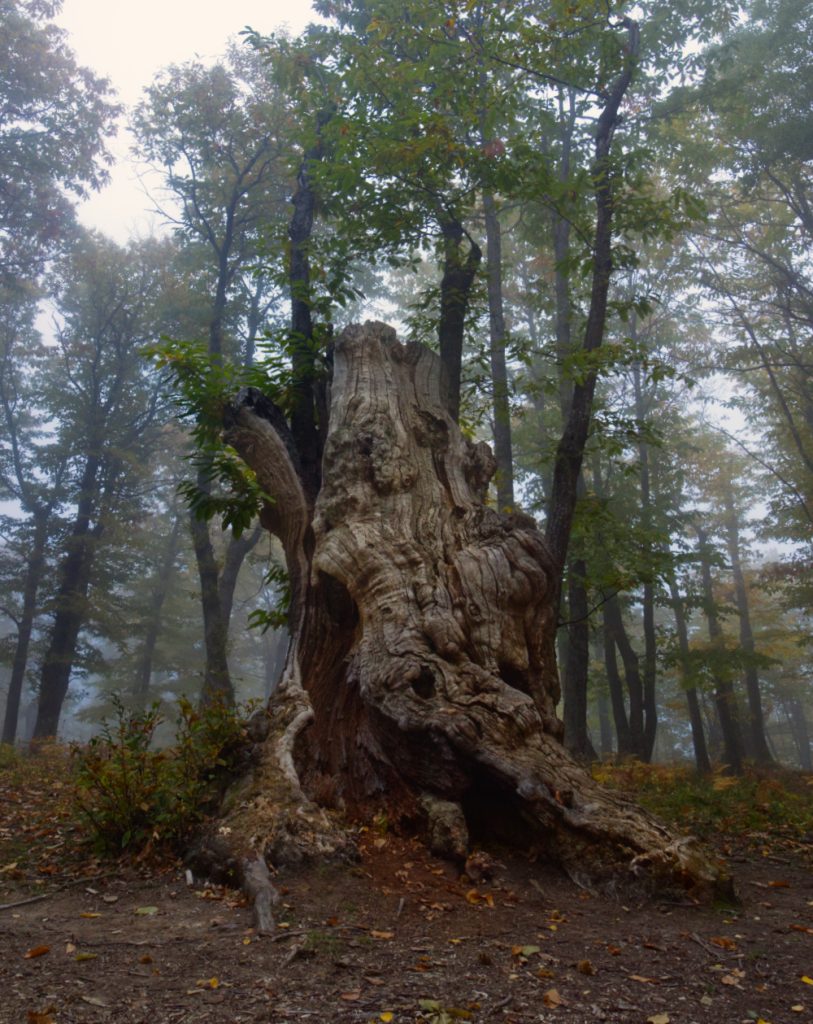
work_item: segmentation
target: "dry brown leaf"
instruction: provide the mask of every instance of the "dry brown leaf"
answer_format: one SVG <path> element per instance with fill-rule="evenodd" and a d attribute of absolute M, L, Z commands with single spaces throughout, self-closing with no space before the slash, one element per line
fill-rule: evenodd
<path fill-rule="evenodd" d="M 633 974 L 628 977 L 632 980 L 640 983 L 653 984 L 657 984 L 657 980 L 649 977 Z"/>
<path fill-rule="evenodd" d="M 647 1018 L 647 1024 L 670 1024 L 670 1016 L 666 1013 L 658 1013 Z"/>
<path fill-rule="evenodd" d="M 385 931 L 371 930 L 370 934 L 372 938 L 380 940 L 391 940 L 394 936 L 394 932 Z"/>
<path fill-rule="evenodd" d="M 564 1000 L 555 988 L 551 988 L 544 993 L 543 1000 L 545 1006 L 553 1008 L 566 1004 Z"/>
<path fill-rule="evenodd" d="M 726 974 L 721 977 L 721 983 L 728 986 L 734 986 L 738 987 L 740 984 L 740 979 L 732 974 Z"/>
<path fill-rule="evenodd" d="M 711 937 L 709 941 L 716 946 L 729 950 L 737 950 L 737 944 L 730 938 L 723 936 L 717 936 L 715 937 Z"/>
<path fill-rule="evenodd" d="M 361 991 L 359 988 L 354 990 L 348 991 L 340 994 L 340 999 L 347 1001 L 356 1001 L 360 999 L 361 995 Z"/>
<path fill-rule="evenodd" d="M 45 1010 L 39 1011 L 27 1010 L 27 1024 L 55 1024 L 55 1020 L 52 1014 L 52 1008 L 50 1007 Z"/>
<path fill-rule="evenodd" d="M 594 966 L 589 960 L 585 959 L 577 962 L 576 966 L 579 973 L 590 976 L 594 975 L 597 972 Z"/>
<path fill-rule="evenodd" d="M 28 950 L 24 955 L 24 959 L 31 959 L 39 957 L 46 954 L 50 951 L 50 946 L 46 945 L 38 945 Z"/>

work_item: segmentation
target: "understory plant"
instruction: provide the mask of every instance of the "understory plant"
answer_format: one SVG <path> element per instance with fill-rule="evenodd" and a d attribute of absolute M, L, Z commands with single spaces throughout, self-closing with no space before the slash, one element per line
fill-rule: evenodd
<path fill-rule="evenodd" d="M 175 745 L 164 749 L 155 748 L 154 736 L 163 719 L 158 703 L 145 710 L 127 709 L 118 697 L 113 697 L 114 717 L 103 722 L 101 732 L 85 745 L 73 747 L 77 812 L 89 830 L 96 845 L 105 853 L 140 852 L 158 846 L 178 848 L 215 808 L 223 783 L 233 774 L 245 745 L 243 709 L 215 702 L 197 708 L 184 698 L 179 703 Z"/>

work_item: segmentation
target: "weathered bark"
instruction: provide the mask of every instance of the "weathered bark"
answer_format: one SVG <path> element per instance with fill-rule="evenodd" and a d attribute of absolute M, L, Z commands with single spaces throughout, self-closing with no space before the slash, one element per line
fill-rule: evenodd
<path fill-rule="evenodd" d="M 37 611 L 37 596 L 45 565 L 45 551 L 48 538 L 49 507 L 36 508 L 33 514 L 33 534 L 27 559 L 23 589 L 23 604 L 17 627 L 17 635 L 7 697 L 1 743 L 13 744 L 16 737 L 20 703 L 28 660 L 28 655 L 35 616 Z"/>
<path fill-rule="evenodd" d="M 696 688 L 687 684 L 690 649 L 684 604 L 674 578 L 669 578 L 669 584 L 671 605 L 673 610 L 678 641 L 680 672 L 686 695 L 691 727 L 696 766 L 700 773 L 710 773 L 711 767 L 705 737 L 702 714 Z"/>
<path fill-rule="evenodd" d="M 721 875 L 691 841 L 680 839 L 618 795 L 604 791 L 565 752 L 555 708 L 559 693 L 553 654 L 558 604 L 555 565 L 532 519 L 521 514 L 502 515 L 483 504 L 495 463 L 489 448 L 464 439 L 448 413 L 438 357 L 421 345 L 399 345 L 391 328 L 369 324 L 348 329 L 336 340 L 329 426 L 319 496 L 311 507 L 301 483 L 292 437 L 279 410 L 254 390 L 240 393 L 229 412 L 226 437 L 254 470 L 262 487 L 277 500 L 263 512 L 263 524 L 281 538 L 292 587 L 292 643 L 282 683 L 272 700 L 272 727 L 260 767 L 232 806 L 229 823 L 235 836 L 255 836 L 255 849 L 273 859 L 302 855 L 307 834 L 334 850 L 329 819 L 314 800 L 365 818 L 380 807 L 394 823 L 424 824 L 435 806 L 457 805 L 467 829 L 542 849 L 585 884 L 653 881 L 715 887 Z"/>
<path fill-rule="evenodd" d="M 736 696 L 732 682 L 718 670 L 715 674 L 715 702 L 719 724 L 722 735 L 725 761 L 731 771 L 736 774 L 742 774 L 743 750 L 742 736 L 739 723 Z M 716 605 L 714 598 L 708 540 L 708 533 L 701 527 L 695 527 L 699 542 L 701 573 L 704 597 L 704 610 L 707 621 L 710 642 L 720 650 L 723 636 Z"/>

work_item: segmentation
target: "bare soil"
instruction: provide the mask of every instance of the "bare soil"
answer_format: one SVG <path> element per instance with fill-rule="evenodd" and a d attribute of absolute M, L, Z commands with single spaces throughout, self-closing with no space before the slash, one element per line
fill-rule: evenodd
<path fill-rule="evenodd" d="M 434 860 L 417 841 L 369 833 L 362 840 L 362 858 L 356 866 L 315 866 L 277 876 L 283 902 L 277 907 L 277 935 L 260 938 L 253 933 L 249 911 L 238 893 L 201 884 L 189 887 L 180 868 L 144 878 L 136 872 L 71 882 L 67 888 L 0 913 L 0 1022 L 34 1024 L 105 1021 L 138 1024 L 281 1022 L 325 1019 L 350 1022 L 539 1022 L 655 1022 L 673 1024 L 768 1021 L 776 1024 L 813 1018 L 813 954 L 813 878 L 804 863 L 750 856 L 732 861 L 743 903 L 736 910 L 652 902 L 636 907 L 580 890 L 553 869 L 518 856 L 501 856 L 493 880 L 474 885 L 448 864 Z M 3 904 L 25 897 L 13 883 L 4 885 Z"/>

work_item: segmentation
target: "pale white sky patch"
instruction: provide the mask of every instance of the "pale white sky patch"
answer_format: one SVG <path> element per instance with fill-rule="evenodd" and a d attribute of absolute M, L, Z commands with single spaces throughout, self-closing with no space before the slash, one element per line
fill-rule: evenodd
<path fill-rule="evenodd" d="M 216 0 L 134 0 L 111 4 L 110 0 L 66 0 L 56 22 L 69 33 L 68 41 L 80 64 L 111 80 L 121 102 L 132 107 L 158 71 L 167 65 L 197 58 L 209 62 L 225 51 L 229 37 L 236 37 L 247 25 L 266 34 L 284 26 L 297 33 L 314 17 L 308 0 Z M 97 228 L 122 243 L 134 235 L 145 235 L 158 228 L 136 166 L 129 156 L 130 136 L 122 127 L 110 147 L 116 158 L 109 187 L 91 197 L 80 209 L 80 219 L 86 226 Z"/>

